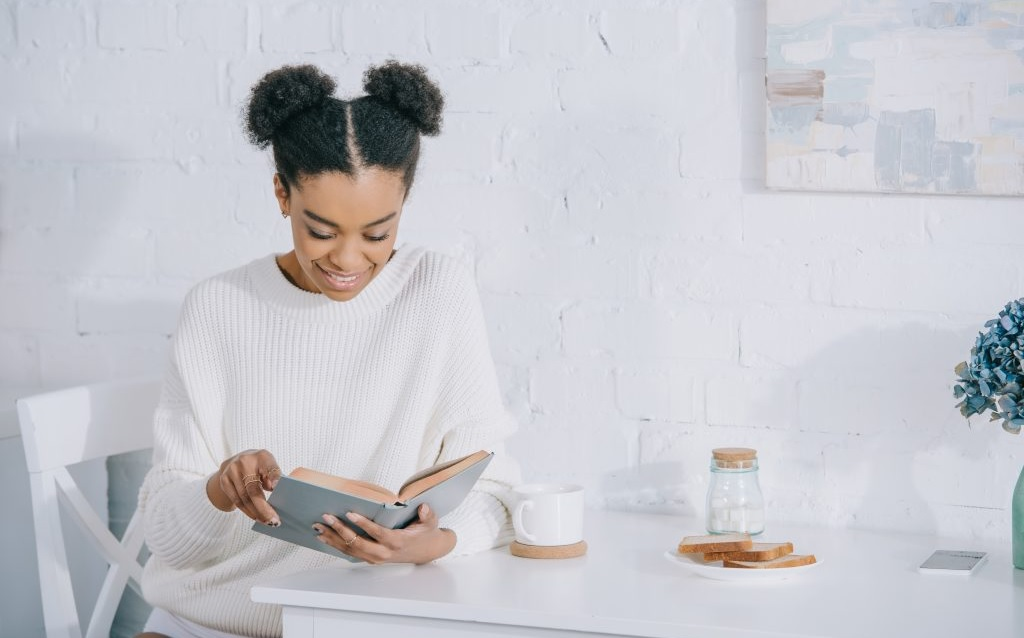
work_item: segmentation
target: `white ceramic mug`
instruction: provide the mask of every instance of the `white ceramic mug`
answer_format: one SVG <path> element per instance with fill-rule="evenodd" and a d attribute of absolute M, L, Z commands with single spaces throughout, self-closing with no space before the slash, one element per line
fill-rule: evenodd
<path fill-rule="evenodd" d="M 583 539 L 584 497 L 583 488 L 578 485 L 555 483 L 536 483 L 518 486 L 514 489 L 518 499 L 512 515 L 516 541 L 522 544 L 536 546 L 556 546 L 576 544 Z"/>

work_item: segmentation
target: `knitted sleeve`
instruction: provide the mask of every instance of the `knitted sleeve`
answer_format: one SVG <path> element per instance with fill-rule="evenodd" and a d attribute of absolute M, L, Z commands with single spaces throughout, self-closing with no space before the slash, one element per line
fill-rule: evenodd
<path fill-rule="evenodd" d="M 139 509 L 143 514 L 146 544 L 153 555 L 174 568 L 190 568 L 221 556 L 238 527 L 246 525 L 246 518 L 237 512 L 221 512 L 210 503 L 205 488 L 208 477 L 217 470 L 224 457 L 220 425 L 223 402 L 223 380 L 218 376 L 219 364 L 214 335 L 216 329 L 194 290 L 185 301 L 172 349 L 172 358 L 154 419 L 153 465 L 147 474 L 139 493 Z"/>
<path fill-rule="evenodd" d="M 494 457 L 474 489 L 460 506 L 440 520 L 441 527 L 451 529 L 457 534 L 457 544 L 449 556 L 470 554 L 510 542 L 513 536 L 510 519 L 511 488 L 520 481 L 519 466 L 505 451 L 505 441 L 516 429 L 515 422 L 504 408 L 489 347 L 483 315 L 477 291 L 468 273 L 460 269 L 453 295 L 453 313 L 448 354 L 442 373 L 441 389 L 434 423 L 443 438 L 438 462 L 452 460 L 482 449 L 494 452 Z"/>

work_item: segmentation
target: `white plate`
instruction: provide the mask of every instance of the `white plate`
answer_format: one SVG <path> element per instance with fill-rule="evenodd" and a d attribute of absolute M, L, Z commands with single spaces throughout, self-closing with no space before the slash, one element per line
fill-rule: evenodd
<path fill-rule="evenodd" d="M 701 576 L 712 579 L 726 581 L 770 581 L 783 580 L 806 572 L 820 565 L 821 560 L 811 564 L 793 567 L 768 569 L 748 568 L 725 568 L 720 561 L 705 563 L 699 555 L 681 554 L 676 551 L 669 550 L 665 552 L 665 557 L 671 562 Z"/>

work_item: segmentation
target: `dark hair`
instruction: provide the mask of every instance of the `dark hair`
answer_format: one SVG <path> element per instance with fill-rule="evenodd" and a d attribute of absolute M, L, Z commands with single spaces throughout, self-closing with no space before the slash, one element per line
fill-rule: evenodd
<path fill-rule="evenodd" d="M 366 168 L 376 167 L 401 173 L 407 193 L 412 184 L 420 152 L 420 134 L 435 135 L 440 131 L 443 97 L 437 85 L 431 81 L 423 67 L 390 60 L 381 66 L 368 68 L 363 77 L 365 96 L 346 101 L 331 96 L 337 86 L 334 80 L 313 65 L 285 66 L 266 74 L 252 89 L 245 115 L 245 128 L 249 140 L 261 149 L 272 145 L 276 168 L 287 190 L 302 177 L 334 171 L 352 175 Z"/>

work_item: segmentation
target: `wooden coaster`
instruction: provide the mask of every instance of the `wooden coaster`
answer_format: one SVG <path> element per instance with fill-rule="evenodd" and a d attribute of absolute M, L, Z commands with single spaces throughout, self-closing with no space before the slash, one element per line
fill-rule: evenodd
<path fill-rule="evenodd" d="M 510 546 L 510 553 L 515 556 L 527 558 L 542 559 L 559 559 L 572 558 L 584 555 L 587 550 L 587 545 L 584 540 L 574 544 L 554 546 L 537 546 L 522 544 L 514 540 Z"/>

